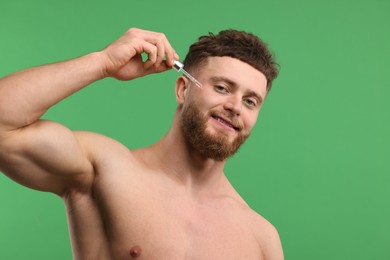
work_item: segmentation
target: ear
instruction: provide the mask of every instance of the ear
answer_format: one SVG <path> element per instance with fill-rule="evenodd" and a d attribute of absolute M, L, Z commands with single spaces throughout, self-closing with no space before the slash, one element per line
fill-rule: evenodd
<path fill-rule="evenodd" d="M 177 80 L 175 85 L 175 89 L 176 99 L 179 106 L 183 104 L 185 100 L 187 93 L 188 87 L 189 85 L 188 78 L 184 77 L 185 76 L 180 76 Z"/>

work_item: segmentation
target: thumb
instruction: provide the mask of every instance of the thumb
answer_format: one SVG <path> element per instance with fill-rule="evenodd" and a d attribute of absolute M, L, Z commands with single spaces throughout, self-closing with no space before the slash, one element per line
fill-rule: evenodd
<path fill-rule="evenodd" d="M 144 63 L 144 68 L 146 69 L 145 74 L 146 75 L 156 73 L 160 73 L 171 69 L 173 67 L 168 65 L 167 65 L 166 61 L 161 62 L 160 65 L 156 66 L 149 66 L 151 65 L 147 63 L 152 61 L 149 61 L 149 60 Z"/>

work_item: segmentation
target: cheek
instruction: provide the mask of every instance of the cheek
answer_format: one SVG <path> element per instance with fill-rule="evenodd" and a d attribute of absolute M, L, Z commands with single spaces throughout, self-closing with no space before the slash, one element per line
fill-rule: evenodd
<path fill-rule="evenodd" d="M 258 115 L 258 113 L 251 113 L 244 118 L 246 119 L 243 119 L 244 128 L 245 128 L 247 132 L 250 132 L 255 125 L 257 121 Z"/>
<path fill-rule="evenodd" d="M 216 106 L 225 102 L 226 96 L 222 95 L 221 94 L 216 92 L 212 86 L 207 86 L 203 89 L 201 89 L 202 93 L 202 99 L 205 104 L 212 107 Z"/>

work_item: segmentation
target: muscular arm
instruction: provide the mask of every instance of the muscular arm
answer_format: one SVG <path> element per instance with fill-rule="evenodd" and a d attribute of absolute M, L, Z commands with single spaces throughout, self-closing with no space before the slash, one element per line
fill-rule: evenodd
<path fill-rule="evenodd" d="M 91 173 L 92 167 L 77 137 L 68 129 L 61 125 L 53 122 L 39 120 L 46 110 L 58 102 L 87 85 L 103 77 L 103 71 L 101 67 L 100 53 L 94 53 L 73 60 L 42 66 L 21 71 L 0 79 L 0 169 L 7 175 L 16 181 L 24 185 L 35 189 L 53 192 L 59 194 L 63 193 L 68 180 L 75 179 L 76 175 L 87 177 L 87 173 Z"/>
<path fill-rule="evenodd" d="M 53 192 L 60 195 L 77 185 L 85 186 L 93 180 L 93 154 L 89 152 L 88 142 L 83 141 L 83 135 L 71 131 L 60 124 L 39 119 L 48 108 L 93 82 L 106 77 L 112 77 L 122 80 L 129 80 L 152 73 L 165 71 L 173 65 L 173 60 L 178 58 L 176 54 L 163 34 L 145 31 L 137 29 L 131 29 L 120 38 L 102 51 L 93 53 L 71 60 L 24 70 L 0 79 L 0 170 L 16 181 L 24 185 L 35 189 Z M 141 55 L 144 52 L 148 53 L 149 60 L 142 62 Z"/>

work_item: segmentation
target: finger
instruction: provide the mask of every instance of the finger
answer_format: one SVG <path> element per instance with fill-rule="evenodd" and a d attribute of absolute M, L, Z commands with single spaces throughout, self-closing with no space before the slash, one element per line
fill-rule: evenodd
<path fill-rule="evenodd" d="M 154 65 L 156 68 L 160 66 L 163 61 L 163 60 L 165 56 L 165 47 L 163 42 L 157 42 L 156 45 L 155 44 L 157 50 L 156 61 Z"/>
<path fill-rule="evenodd" d="M 174 60 L 180 60 L 180 57 L 179 56 L 175 51 L 174 56 Z M 173 67 L 173 64 L 172 65 Z"/>
<path fill-rule="evenodd" d="M 176 52 L 172 47 L 168 40 L 166 40 L 165 45 L 165 52 L 167 65 L 171 67 L 174 65 L 174 61 L 177 60 L 179 60 L 179 58 Z"/>
<path fill-rule="evenodd" d="M 147 69 L 154 65 L 156 63 L 157 57 L 157 47 L 154 45 L 148 42 L 144 42 L 143 44 L 143 48 L 142 52 L 143 52 L 147 53 L 148 57 L 147 61 L 145 61 L 144 66 L 145 69 Z"/>
<path fill-rule="evenodd" d="M 160 65 L 156 67 L 157 66 L 152 66 L 148 68 L 145 72 L 145 75 L 154 73 L 158 73 L 166 71 L 171 69 L 171 65 L 170 67 L 166 62 L 167 61 L 163 61 Z"/>
<path fill-rule="evenodd" d="M 158 56 L 156 64 L 156 66 L 159 66 L 161 60 L 161 63 L 165 56 L 166 57 L 167 65 L 171 67 L 174 65 L 174 61 L 179 59 L 179 57 L 175 51 L 172 47 L 165 34 L 161 33 L 150 32 L 150 34 L 147 34 L 147 36 L 146 40 L 157 46 L 158 50 Z"/>
<path fill-rule="evenodd" d="M 166 56 L 166 65 L 172 67 L 175 60 L 179 60 L 179 56 L 176 52 L 172 47 L 167 38 L 165 34 L 156 32 L 142 30 L 133 28 L 129 30 L 129 35 L 136 38 L 140 40 L 137 48 L 137 53 L 147 52 L 148 56 L 148 60 L 145 62 L 144 66 L 147 70 L 152 65 L 159 67 L 162 63 Z"/>

